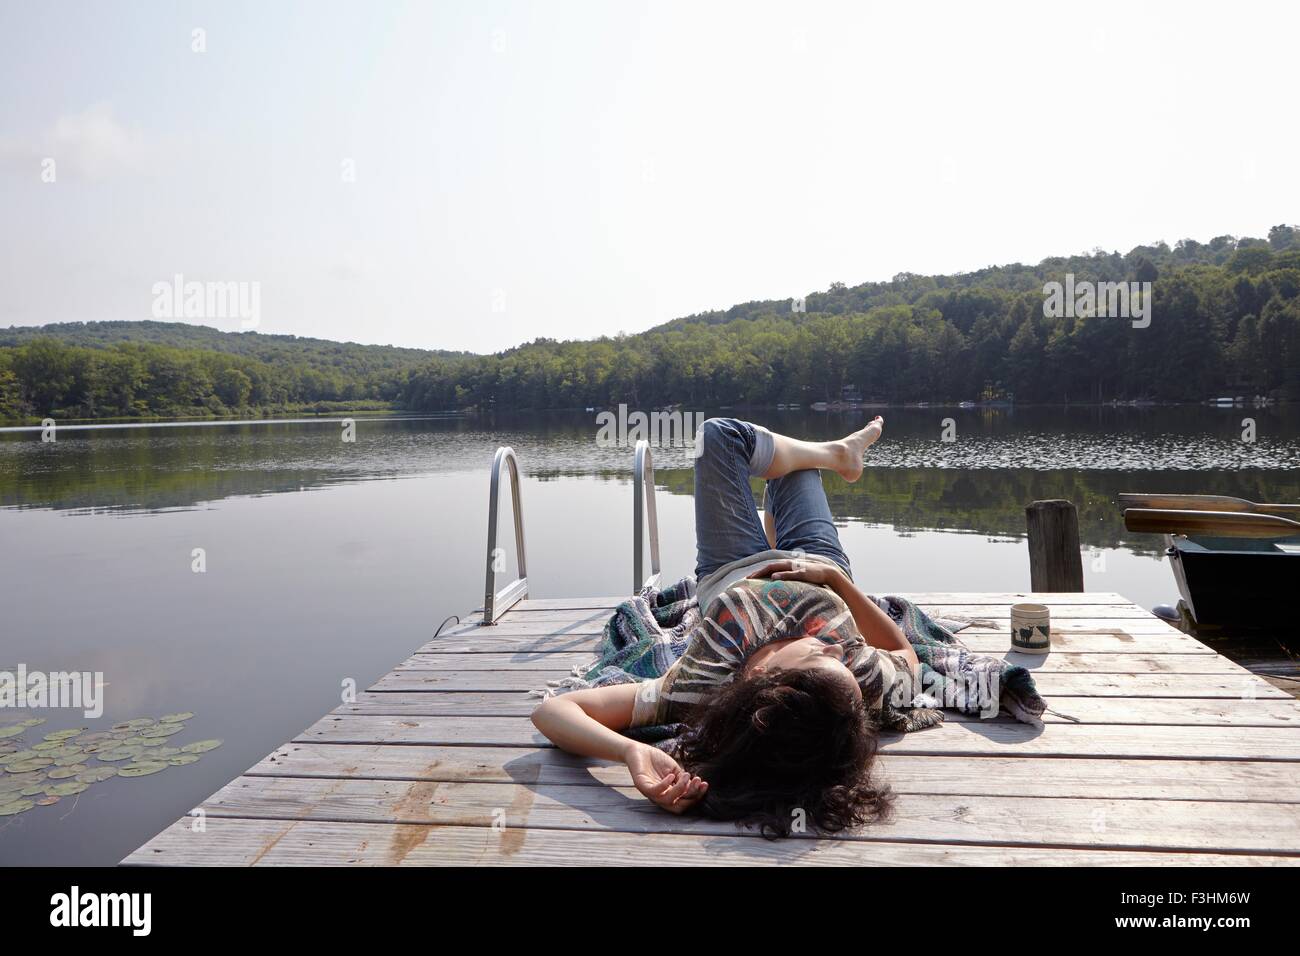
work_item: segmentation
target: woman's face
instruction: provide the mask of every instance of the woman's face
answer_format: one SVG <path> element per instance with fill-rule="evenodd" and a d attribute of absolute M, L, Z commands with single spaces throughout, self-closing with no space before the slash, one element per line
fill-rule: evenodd
<path fill-rule="evenodd" d="M 835 674 L 852 688 L 860 700 L 861 691 L 852 673 L 844 663 L 844 650 L 841 645 L 825 642 L 815 637 L 806 637 L 770 645 L 753 655 L 747 668 L 752 673 L 761 673 L 776 670 L 821 668 Z"/>

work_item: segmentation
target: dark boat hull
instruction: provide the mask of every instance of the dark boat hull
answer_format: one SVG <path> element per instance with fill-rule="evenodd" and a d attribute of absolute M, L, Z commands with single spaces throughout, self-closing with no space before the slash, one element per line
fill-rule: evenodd
<path fill-rule="evenodd" d="M 1284 626 L 1300 629 L 1300 616 L 1292 600 L 1300 581 L 1300 553 L 1281 550 L 1277 544 L 1296 543 L 1296 538 L 1274 540 L 1199 537 L 1188 538 L 1170 537 L 1167 552 L 1183 599 L 1197 624 L 1236 627 Z"/>

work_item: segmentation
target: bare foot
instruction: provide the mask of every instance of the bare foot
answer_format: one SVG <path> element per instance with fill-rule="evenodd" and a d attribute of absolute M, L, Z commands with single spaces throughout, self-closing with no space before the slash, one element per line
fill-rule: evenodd
<path fill-rule="evenodd" d="M 879 439 L 882 433 L 884 422 L 882 416 L 878 416 L 864 428 L 833 444 L 841 460 L 835 469 L 847 482 L 854 482 L 860 478 L 863 470 L 863 456 L 867 449 Z"/>

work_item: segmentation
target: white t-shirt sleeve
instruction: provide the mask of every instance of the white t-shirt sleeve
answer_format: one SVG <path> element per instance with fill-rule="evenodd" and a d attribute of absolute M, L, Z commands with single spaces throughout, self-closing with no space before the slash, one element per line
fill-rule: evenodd
<path fill-rule="evenodd" d="M 664 683 L 664 677 L 641 682 L 637 685 L 637 692 L 634 702 L 631 720 L 629 727 L 639 727 L 653 725 L 660 722 L 656 717 Z"/>

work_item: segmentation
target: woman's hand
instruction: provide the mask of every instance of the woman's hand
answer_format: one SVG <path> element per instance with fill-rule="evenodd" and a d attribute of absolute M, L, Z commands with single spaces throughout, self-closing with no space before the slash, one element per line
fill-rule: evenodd
<path fill-rule="evenodd" d="M 748 575 L 750 579 L 763 578 L 804 582 L 827 586 L 837 591 L 847 580 L 842 570 L 835 566 L 819 561 L 787 560 L 777 560 L 769 563 Z"/>
<path fill-rule="evenodd" d="M 680 814 L 698 802 L 708 790 L 708 784 L 699 777 L 686 773 L 674 759 L 662 750 L 642 743 L 636 743 L 628 750 L 625 761 L 637 789 L 655 804 L 671 812 Z"/>

